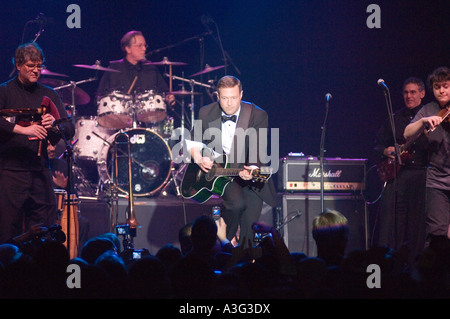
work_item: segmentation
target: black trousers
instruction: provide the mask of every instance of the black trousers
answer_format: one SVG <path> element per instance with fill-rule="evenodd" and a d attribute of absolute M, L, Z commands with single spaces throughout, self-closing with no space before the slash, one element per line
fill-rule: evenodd
<path fill-rule="evenodd" d="M 377 224 L 379 228 L 379 239 L 378 246 L 386 245 L 396 250 L 400 248 L 402 245 L 407 244 L 410 250 L 410 257 L 409 261 L 413 262 L 417 255 L 424 250 L 426 234 L 425 229 L 425 191 L 426 169 L 404 169 L 399 172 L 396 180 L 390 181 L 386 186 L 380 203 Z"/>
<path fill-rule="evenodd" d="M 224 194 L 222 196 L 224 209 L 222 216 L 227 226 L 227 238 L 231 241 L 239 229 L 239 243 L 248 248 L 248 240 L 253 240 L 253 232 L 251 227 L 252 223 L 259 220 L 263 205 L 263 201 L 250 187 L 241 185 L 234 181 L 226 186 Z"/>
<path fill-rule="evenodd" d="M 448 236 L 450 221 L 450 190 L 445 190 L 433 188 L 427 188 L 426 197 L 427 195 L 427 216 L 426 220 L 427 224 L 427 232 L 429 236 Z"/>
<path fill-rule="evenodd" d="M 32 226 L 38 224 L 42 224 L 42 226 L 49 226 L 56 223 L 57 217 L 57 210 L 56 197 L 53 189 L 49 170 L 37 171 L 18 171 L 0 170 L 0 184 L 1 188 L 0 195 L 0 244 L 13 237 L 17 236 L 28 230 Z"/>

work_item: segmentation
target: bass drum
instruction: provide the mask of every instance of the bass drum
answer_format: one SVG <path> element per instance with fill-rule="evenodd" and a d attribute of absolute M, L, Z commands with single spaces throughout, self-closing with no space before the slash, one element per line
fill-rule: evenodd
<path fill-rule="evenodd" d="M 110 181 L 114 182 L 119 190 L 125 194 L 129 194 L 129 176 L 128 137 L 130 142 L 132 182 L 132 191 L 134 196 L 153 196 L 164 186 L 170 177 L 172 166 L 172 156 L 171 151 L 167 143 L 157 134 L 149 129 L 137 128 L 115 133 L 108 140 L 108 145 L 104 146 L 100 154 L 98 165 L 99 175 L 103 183 L 106 184 Z M 117 177 L 115 177 L 115 169 L 114 158 L 117 158 L 118 170 Z M 117 149 L 117 157 L 115 156 L 115 149 Z"/>

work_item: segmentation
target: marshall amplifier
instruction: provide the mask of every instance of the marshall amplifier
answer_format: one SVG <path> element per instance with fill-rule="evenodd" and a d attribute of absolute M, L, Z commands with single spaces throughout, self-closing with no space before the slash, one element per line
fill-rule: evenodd
<path fill-rule="evenodd" d="M 320 161 L 317 157 L 289 155 L 280 159 L 280 168 L 278 174 L 278 187 L 281 192 L 316 192 L 321 190 L 321 176 Z M 326 158 L 324 158 L 324 192 L 348 192 L 365 190 L 366 168 L 367 159 Z"/>

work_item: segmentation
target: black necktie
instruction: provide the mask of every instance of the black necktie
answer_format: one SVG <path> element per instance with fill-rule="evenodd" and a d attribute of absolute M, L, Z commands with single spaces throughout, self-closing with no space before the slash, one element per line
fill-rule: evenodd
<path fill-rule="evenodd" d="M 227 120 L 228 121 L 236 122 L 237 118 L 237 116 L 235 115 L 229 116 L 223 115 L 222 114 L 221 119 L 224 124 Z"/>

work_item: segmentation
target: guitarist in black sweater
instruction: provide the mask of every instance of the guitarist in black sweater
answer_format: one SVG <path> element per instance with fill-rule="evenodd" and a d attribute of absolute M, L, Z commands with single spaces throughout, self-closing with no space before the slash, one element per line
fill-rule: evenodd
<path fill-rule="evenodd" d="M 238 169 L 239 173 L 230 182 L 226 184 L 222 193 L 223 205 L 222 217 L 227 225 L 227 239 L 232 240 L 235 236 L 239 239 L 239 243 L 245 246 L 253 238 L 252 223 L 259 219 L 264 201 L 273 208 L 276 204 L 276 192 L 272 179 L 263 181 L 253 179 L 252 168 L 268 165 L 267 156 L 267 143 L 269 137 L 261 139 L 261 134 L 268 134 L 268 116 L 266 112 L 252 103 L 241 101 L 243 93 L 240 80 L 232 76 L 225 76 L 218 81 L 217 88 L 217 95 L 218 101 L 202 107 L 199 111 L 199 119 L 194 126 L 192 134 L 192 140 L 187 140 L 186 144 L 193 162 L 204 172 L 209 172 L 215 163 L 221 162 L 225 153 L 228 160 L 228 167 Z M 211 149 L 220 156 L 212 160 L 211 154 L 204 151 Z M 187 180 L 183 179 L 183 188 L 186 188 Z M 243 132 L 251 132 L 248 134 L 240 134 Z"/>
<path fill-rule="evenodd" d="M 427 141 L 425 134 L 410 143 L 405 143 L 403 132 L 414 116 L 422 107 L 422 100 L 425 95 L 425 87 L 422 80 L 415 78 L 408 78 L 403 85 L 403 95 L 405 106 L 394 113 L 396 139 L 399 146 L 401 164 L 397 161 L 392 130 L 389 119 L 387 119 L 378 132 L 376 138 L 374 150 L 379 159 L 378 170 L 380 178 L 385 184 L 379 207 L 379 211 L 376 226 L 379 238 L 378 245 L 386 245 L 396 250 L 406 243 L 409 250 L 409 265 L 413 262 L 415 257 L 423 250 L 425 241 L 425 184 L 427 157 L 426 145 Z"/>

